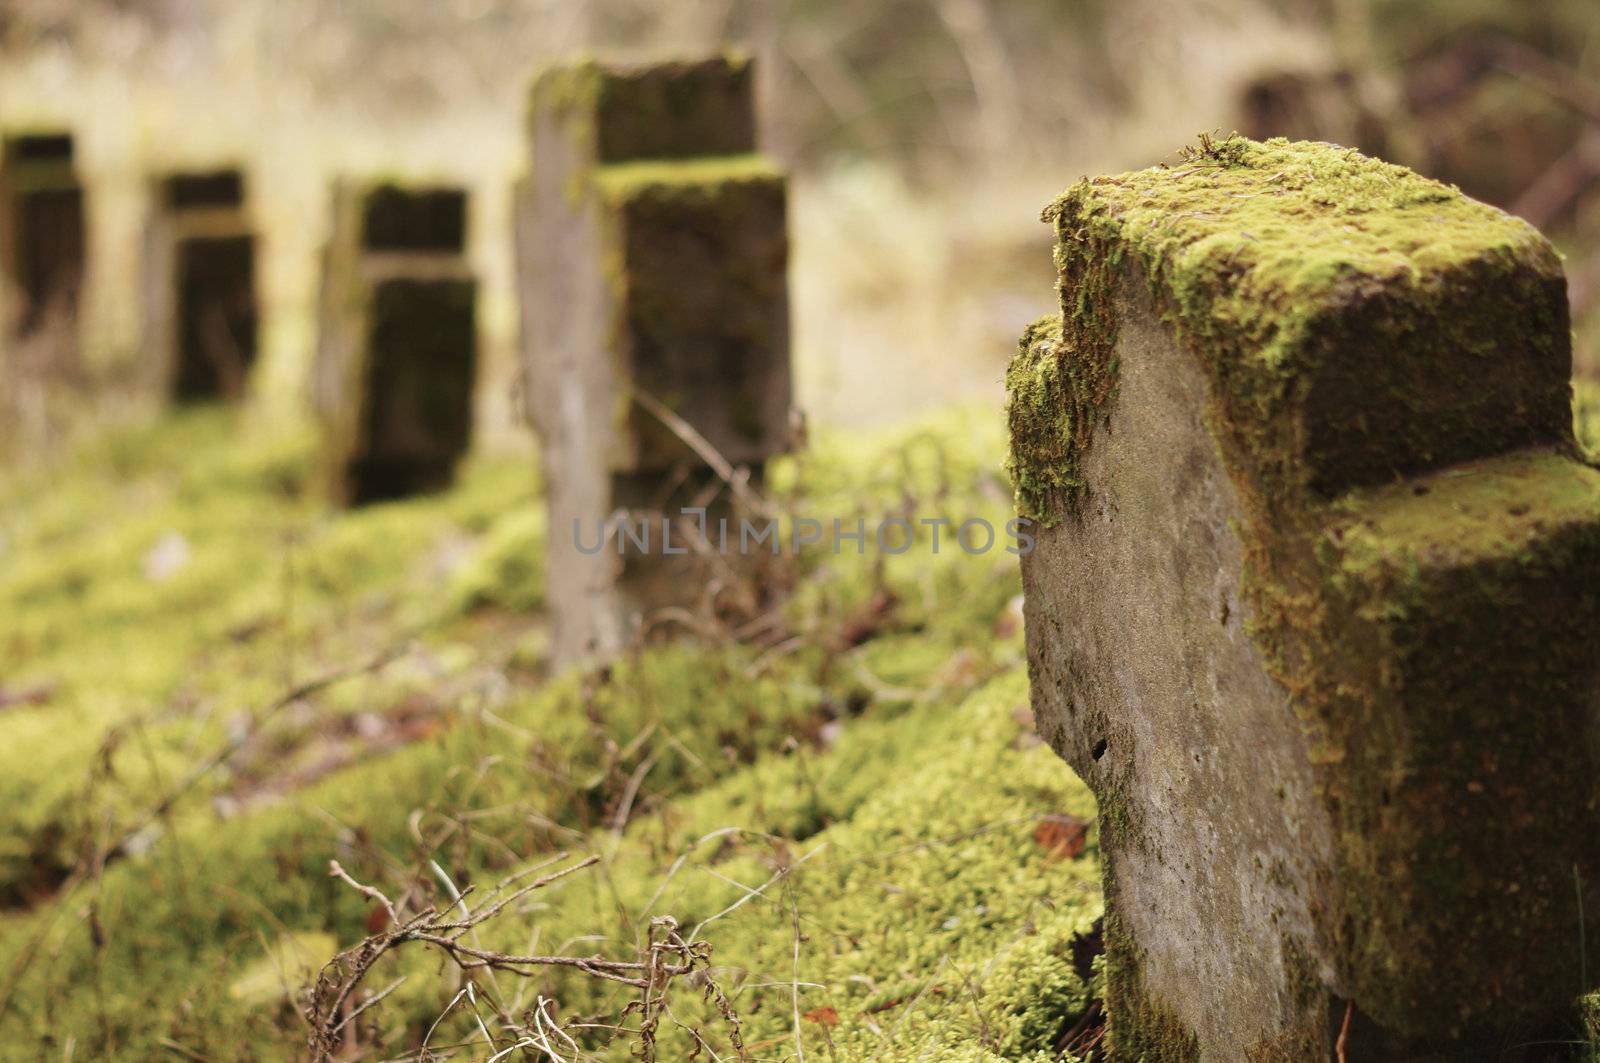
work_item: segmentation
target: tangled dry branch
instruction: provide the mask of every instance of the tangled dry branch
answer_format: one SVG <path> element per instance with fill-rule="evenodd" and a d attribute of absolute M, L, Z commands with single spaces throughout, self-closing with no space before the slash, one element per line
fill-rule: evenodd
<path fill-rule="evenodd" d="M 655 1061 L 657 1028 L 664 1016 L 674 1023 L 668 1003 L 668 987 L 691 973 L 731 1028 L 730 1039 L 741 1061 L 749 1058 L 741 1041 L 740 1022 L 728 997 L 710 974 L 710 943 L 685 939 L 673 917 L 652 918 L 645 948 L 637 960 L 613 960 L 601 956 L 521 955 L 488 949 L 465 939 L 478 928 L 508 911 L 527 895 L 599 862 L 594 855 L 551 871 L 546 870 L 569 859 L 564 852 L 506 878 L 489 890 L 474 907 L 471 886 L 454 895 L 444 912 L 432 903 L 413 914 L 374 886 L 360 882 L 333 860 L 328 873 L 379 906 L 385 927 L 330 959 L 305 995 L 302 1008 L 310 1030 L 308 1048 L 312 1058 L 320 1062 L 334 1059 L 354 1030 L 353 1023 L 398 988 L 398 982 L 357 999 L 361 985 L 383 955 L 417 941 L 441 952 L 463 972 L 503 972 L 526 977 L 546 968 L 566 968 L 637 989 L 640 996 L 624 1008 L 621 1018 L 638 1013 L 638 1055 L 647 1063 Z M 552 1014 L 553 1002 L 541 996 L 532 1012 L 521 1021 L 491 1002 L 510 1037 L 505 1053 L 525 1047 L 539 1049 L 554 1059 L 582 1056 L 575 1041 Z M 698 1045 L 709 1048 L 696 1030 L 683 1027 Z M 470 981 L 463 992 L 476 997 Z M 502 1049 L 490 1036 L 491 1048 Z"/>

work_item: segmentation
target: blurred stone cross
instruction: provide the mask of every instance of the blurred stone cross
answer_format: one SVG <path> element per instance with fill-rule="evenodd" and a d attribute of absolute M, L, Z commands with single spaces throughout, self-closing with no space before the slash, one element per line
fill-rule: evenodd
<path fill-rule="evenodd" d="M 85 194 L 75 166 L 75 142 L 71 133 L 39 130 L 0 138 L 0 349 L 11 349 L 10 360 L 24 355 L 31 368 L 47 373 L 52 367 L 66 371 L 77 361 L 77 308 L 85 271 L 86 245 Z"/>
<path fill-rule="evenodd" d="M 477 284 L 466 254 L 468 195 L 462 188 L 410 187 L 387 181 L 343 181 L 334 186 L 332 232 L 323 257 L 319 344 L 314 387 L 316 408 L 327 429 L 327 483 L 333 499 L 348 505 L 400 498 L 448 486 L 471 441 L 474 390 L 477 370 Z"/>
<path fill-rule="evenodd" d="M 1079 182 L 1045 212 L 1058 236 L 1060 312 L 1031 326 L 1008 372 L 1011 467 L 1021 513 L 1039 523 L 1036 550 L 1023 560 L 1029 669 L 1039 730 L 1098 793 L 1107 905 L 1108 999 L 1114 1059 L 1462 1059 L 1572 1035 L 1573 1002 L 1600 967 L 1600 473 L 1577 459 L 1571 430 L 1569 321 L 1560 256 L 1527 224 L 1405 170 L 1329 144 L 1206 138 L 1177 165 Z"/>
<path fill-rule="evenodd" d="M 714 622 L 721 609 L 749 610 L 764 592 L 737 545 L 727 549 L 716 530 L 756 494 L 766 460 L 788 448 L 790 389 L 785 179 L 772 162 L 756 153 L 752 68 L 746 59 L 725 57 L 630 67 L 590 61 L 547 71 L 535 81 L 530 98 L 531 170 L 518 192 L 518 244 L 527 403 L 541 442 L 549 514 L 549 600 L 557 661 L 608 656 L 647 635 L 653 616 L 699 617 Z M 609 536 L 620 520 L 649 539 Z"/>
<path fill-rule="evenodd" d="M 166 394 L 178 402 L 241 397 L 258 351 L 258 312 L 256 282 L 256 240 L 246 202 L 245 177 L 238 169 L 171 174 L 155 181 L 154 204 L 145 233 L 145 354 L 155 359 Z"/>

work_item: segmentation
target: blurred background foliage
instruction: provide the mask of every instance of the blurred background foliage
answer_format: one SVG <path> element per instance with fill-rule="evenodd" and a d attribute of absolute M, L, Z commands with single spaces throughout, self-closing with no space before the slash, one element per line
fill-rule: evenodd
<path fill-rule="evenodd" d="M 541 63 L 582 50 L 655 55 L 739 45 L 758 57 L 765 147 L 794 171 L 795 315 L 800 399 L 816 418 L 854 422 L 894 419 L 963 395 L 1000 396 L 1000 370 L 1021 327 L 1050 303 L 1048 234 L 1034 210 L 1078 175 L 1153 164 L 1203 128 L 1324 139 L 1355 145 L 1458 185 L 1545 228 L 1569 255 L 1580 376 L 1600 379 L 1600 8 L 1588 0 L 1194 0 L 897 0 L 868 4 L 825 0 L 313 0 L 6 0 L 0 8 L 0 126 L 68 124 L 80 131 L 82 166 L 91 183 L 92 273 L 85 309 L 90 375 L 121 401 L 138 378 L 138 310 L 131 293 L 148 171 L 242 160 L 267 234 L 263 275 L 269 327 L 256 391 L 281 410 L 298 404 L 312 340 L 316 252 L 326 224 L 326 184 L 339 171 L 389 172 L 462 180 L 474 190 L 473 253 L 485 282 L 482 310 L 489 352 L 478 418 L 484 441 L 515 440 L 508 181 L 527 167 L 521 123 L 528 74 Z"/>

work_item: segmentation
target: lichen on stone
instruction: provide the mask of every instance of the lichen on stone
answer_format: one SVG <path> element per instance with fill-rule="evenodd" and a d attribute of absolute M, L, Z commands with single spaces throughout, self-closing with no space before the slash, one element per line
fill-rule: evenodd
<path fill-rule="evenodd" d="M 1071 483 L 1080 452 L 1091 442 L 1082 420 L 1115 393 L 1115 329 L 1108 286 L 1125 258 L 1142 268 L 1163 311 L 1210 368 L 1230 430 L 1267 479 L 1328 495 L 1423 464 L 1496 452 L 1506 446 L 1557 438 L 1568 425 L 1566 315 L 1559 258 L 1544 238 L 1522 221 L 1400 167 L 1331 144 L 1212 139 L 1180 164 L 1079 181 L 1044 211 L 1057 230 L 1064 345 L 1055 356 L 1065 386 L 1026 389 L 1040 362 L 1025 350 L 1014 368 L 1024 398 L 1012 400 L 1013 470 L 1022 514 L 1049 522 L 1072 507 L 1082 488 Z M 1492 369 L 1503 376 L 1502 386 L 1488 393 L 1474 385 L 1474 373 Z M 1051 407 L 1038 398 L 1055 392 L 1071 399 Z M 1065 486 L 1064 497 L 1052 498 L 1048 487 Z"/>
<path fill-rule="evenodd" d="M 726 185 L 753 182 L 778 182 L 782 180 L 782 170 L 767 157 L 752 154 L 675 160 L 641 160 L 602 166 L 595 171 L 594 180 L 605 199 L 616 202 L 642 195 L 679 196 L 710 196 Z"/>
<path fill-rule="evenodd" d="M 709 59 L 629 63 L 584 56 L 540 72 L 529 93 L 530 113 L 560 114 L 597 164 L 621 163 L 629 160 L 734 155 L 755 150 L 752 66 L 747 56 L 733 52 Z"/>
<path fill-rule="evenodd" d="M 1106 1003 L 1108 1011 L 1108 1039 L 1111 1058 L 1119 1060 L 1137 1060 L 1143 1063 L 1199 1063 L 1200 1049 L 1196 1037 L 1184 1024 L 1146 991 L 1141 971 L 1142 953 L 1113 907 L 1106 913 L 1104 928 L 1105 941 Z"/>
<path fill-rule="evenodd" d="M 1026 329 L 1006 374 L 1011 443 L 1006 467 L 1012 478 L 1018 512 L 1028 519 L 1046 521 L 1058 497 L 1071 498 L 1082 490 L 1077 458 L 1088 444 L 1089 428 L 1075 419 L 1074 412 L 1082 407 L 1073 394 L 1070 354 L 1063 341 L 1061 316 L 1051 315 L 1036 321 Z"/>

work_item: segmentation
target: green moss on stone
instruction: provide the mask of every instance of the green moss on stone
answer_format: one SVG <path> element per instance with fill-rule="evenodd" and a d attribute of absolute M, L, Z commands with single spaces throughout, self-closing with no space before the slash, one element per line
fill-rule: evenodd
<path fill-rule="evenodd" d="M 589 57 L 542 71 L 535 80 L 529 96 L 531 112 L 558 115 L 592 162 L 603 165 L 634 160 L 736 155 L 753 151 L 756 144 L 751 60 L 732 53 L 704 60 L 671 60 L 637 64 L 610 62 Z"/>
<path fill-rule="evenodd" d="M 1007 373 L 1008 417 L 1012 442 L 1008 465 L 1021 515 L 1049 526 L 1061 512 L 1074 511 L 1085 490 L 1081 475 L 1081 461 L 1099 424 L 1099 415 L 1115 397 L 1117 374 L 1115 355 L 1117 331 L 1112 295 L 1124 254 L 1110 234 L 1079 225 L 1079 203 L 1069 198 L 1057 202 L 1043 214 L 1062 231 L 1073 229 L 1073 243 L 1061 242 L 1056 249 L 1061 316 L 1035 322 L 1027 331 Z"/>
<path fill-rule="evenodd" d="M 1339 572 L 1349 576 L 1365 575 L 1378 566 L 1405 570 L 1420 578 L 1429 570 L 1446 570 L 1525 555 L 1564 528 L 1580 529 L 1595 522 L 1600 512 L 1600 473 L 1553 451 L 1534 450 L 1517 452 L 1405 482 L 1355 493 L 1342 500 L 1337 512 L 1349 513 L 1349 520 L 1334 523 L 1332 533 L 1340 542 Z"/>
<path fill-rule="evenodd" d="M 1575 985 L 1583 922 L 1572 882 L 1575 864 L 1586 878 L 1594 874 L 1593 793 L 1586 749 L 1569 738 L 1587 727 L 1594 696 L 1594 635 L 1600 621 L 1600 472 L 1552 451 L 1526 451 L 1457 467 L 1346 498 L 1329 524 L 1322 562 L 1326 615 L 1319 629 L 1288 639 L 1287 674 L 1305 682 L 1299 706 L 1324 738 L 1325 786 L 1339 834 L 1341 905 L 1348 917 L 1337 932 L 1348 979 L 1364 1012 L 1403 1034 L 1547 1020 L 1540 1011 Z M 1503 956 L 1505 941 L 1546 961 L 1506 968 L 1494 959 L 1451 963 L 1444 978 L 1421 975 L 1455 956 Z"/>
<path fill-rule="evenodd" d="M 682 60 L 606 67 L 597 98 L 598 132 L 597 158 L 606 163 L 630 159 L 731 155 L 755 149 L 753 69 L 748 57 L 731 53 L 702 60 Z"/>
<path fill-rule="evenodd" d="M 534 78 L 529 93 L 529 111 L 545 109 L 555 112 L 585 112 L 593 116 L 604 74 L 603 69 L 594 56 L 581 56 L 568 63 L 541 69 Z"/>
<path fill-rule="evenodd" d="M 1147 992 L 1141 972 L 1142 952 L 1124 927 L 1113 906 L 1106 912 L 1104 928 L 1106 948 L 1106 1002 L 1109 1020 L 1108 1036 L 1112 1058 L 1122 1063 L 1198 1063 L 1200 1052 L 1197 1037 L 1161 1003 Z"/>
<path fill-rule="evenodd" d="M 1253 350 L 1236 352 L 1271 367 L 1300 359 L 1321 311 L 1348 303 L 1361 280 L 1413 285 L 1489 254 L 1510 256 L 1542 273 L 1560 268 L 1548 243 L 1524 222 L 1405 169 L 1335 145 L 1230 138 L 1209 155 L 1199 153 L 1177 168 L 1166 166 L 1079 182 L 1045 211 L 1064 237 L 1063 292 L 1077 295 L 1082 256 L 1101 256 L 1119 244 L 1136 253 L 1176 297 L 1185 323 L 1204 336 L 1236 335 L 1261 341 Z"/>
<path fill-rule="evenodd" d="M 609 265 L 618 286 L 617 349 L 626 356 L 625 378 L 684 417 L 731 461 L 759 461 L 783 449 L 787 436 L 788 318 L 787 184 L 779 168 L 758 155 L 671 162 L 645 162 L 601 167 L 594 180 L 616 219 L 618 259 Z M 628 435 L 641 458 L 664 466 L 684 452 L 683 443 L 651 414 L 629 402 Z"/>
<path fill-rule="evenodd" d="M 1116 376 L 1109 345 L 1073 346 L 1061 316 L 1052 315 L 1034 322 L 1026 331 L 1006 372 L 1008 397 L 1007 416 L 1012 436 L 1007 465 L 1020 515 L 1049 526 L 1057 513 L 1073 510 L 1085 491 L 1080 462 L 1098 424 L 1098 414 L 1114 395 Z M 1105 357 L 1097 359 L 1086 354 L 1096 349 Z"/>
<path fill-rule="evenodd" d="M 1123 257 L 1142 266 L 1159 304 L 1211 370 L 1229 429 L 1266 482 L 1328 494 L 1403 471 L 1566 436 L 1570 356 L 1559 259 L 1546 240 L 1525 223 L 1406 170 L 1334 145 L 1227 139 L 1194 153 L 1181 165 L 1081 181 L 1044 212 L 1056 226 L 1067 361 L 1092 378 L 1116 371 L 1107 354 L 1117 335 L 1107 292 Z M 1047 409 L 1012 428 L 1017 483 L 1052 482 L 1061 457 L 1037 441 L 1060 435 Z M 1025 515 L 1051 520 L 1063 503 L 1024 489 L 1018 501 Z M 1476 388 L 1482 372 L 1496 373 L 1497 389 Z"/>
<path fill-rule="evenodd" d="M 751 154 L 675 160 L 656 160 L 636 161 L 602 166 L 595 171 L 594 180 L 603 195 L 615 204 L 642 196 L 681 197 L 710 197 L 729 183 L 782 181 L 782 170 L 766 156 Z"/>

